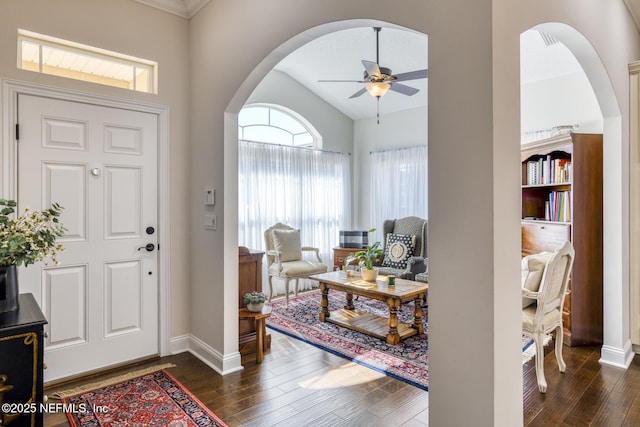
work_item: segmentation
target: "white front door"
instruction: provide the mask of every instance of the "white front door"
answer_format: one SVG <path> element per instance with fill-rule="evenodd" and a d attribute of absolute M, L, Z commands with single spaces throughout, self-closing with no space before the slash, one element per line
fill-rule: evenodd
<path fill-rule="evenodd" d="M 66 249 L 59 257 L 60 265 L 40 263 L 19 270 L 20 293 L 33 293 L 47 319 L 45 347 L 45 382 L 159 353 L 158 352 L 157 167 L 158 117 L 154 114 L 29 95 L 20 94 L 18 98 L 18 210 L 47 208 L 54 202 L 64 207 L 61 221 L 68 232 L 60 240 Z"/>

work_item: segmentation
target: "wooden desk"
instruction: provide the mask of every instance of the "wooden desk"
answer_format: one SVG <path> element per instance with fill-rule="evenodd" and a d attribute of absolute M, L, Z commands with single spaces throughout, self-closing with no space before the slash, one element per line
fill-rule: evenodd
<path fill-rule="evenodd" d="M 256 337 L 256 363 L 261 363 L 263 359 L 263 354 L 267 349 L 267 343 L 265 339 L 266 331 L 266 326 L 265 321 L 271 314 L 272 310 L 271 306 L 264 306 L 261 312 L 251 312 L 245 308 L 239 309 L 239 319 L 249 319 L 255 321 Z"/>
<path fill-rule="evenodd" d="M 428 284 L 404 279 L 396 278 L 394 287 L 387 286 L 387 276 L 379 276 L 375 283 L 364 281 L 358 272 L 348 276 L 342 270 L 314 275 L 309 278 L 319 281 L 321 292 L 321 310 L 319 316 L 320 322 L 328 321 L 344 327 L 386 340 L 387 344 L 396 345 L 403 339 L 424 332 L 421 304 L 423 298 L 428 290 Z M 353 295 L 358 295 L 387 302 L 389 310 L 389 319 L 369 313 L 356 313 L 353 303 Z M 343 309 L 329 312 L 328 307 L 328 289 L 340 290 L 346 293 L 346 303 Z M 397 313 L 402 302 L 414 300 L 414 320 L 412 324 L 403 323 L 398 320 Z"/>

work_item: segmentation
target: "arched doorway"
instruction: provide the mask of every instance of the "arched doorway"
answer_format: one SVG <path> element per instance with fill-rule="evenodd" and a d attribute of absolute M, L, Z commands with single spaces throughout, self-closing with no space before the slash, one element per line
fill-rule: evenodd
<path fill-rule="evenodd" d="M 349 20 L 324 24 L 310 29 L 293 37 L 272 52 L 253 70 L 238 89 L 225 110 L 224 155 L 225 175 L 225 206 L 238 206 L 238 182 L 237 178 L 238 150 L 237 146 L 238 136 L 238 114 L 242 108 L 250 99 L 252 94 L 262 80 L 282 59 L 310 41 L 331 33 L 346 29 L 362 27 L 378 27 L 402 29 L 406 31 L 414 31 L 381 21 L 367 20 Z M 230 253 L 237 251 L 238 241 L 238 224 L 237 209 L 226 209 L 224 219 L 225 224 L 224 245 L 225 252 Z M 227 264 L 225 271 L 225 283 L 237 283 L 237 269 Z M 232 304 L 238 288 L 227 287 L 225 291 L 225 300 Z M 235 317 L 233 310 L 225 311 L 225 317 L 230 323 L 234 321 Z M 225 329 L 225 341 L 230 342 L 228 335 L 233 335 L 233 331 Z M 325 139 L 325 148 L 334 149 L 329 144 Z M 354 58 L 354 63 L 359 64 L 360 58 Z"/>
<path fill-rule="evenodd" d="M 621 189 L 629 187 L 620 171 L 621 158 L 624 151 L 622 140 L 621 115 L 610 79 L 594 47 L 583 35 L 571 26 L 560 23 L 543 23 L 530 29 L 550 36 L 565 46 L 574 56 L 587 79 L 602 115 L 603 153 L 603 192 L 605 200 L 603 208 L 603 233 L 604 247 L 603 310 L 604 316 L 603 345 L 601 355 L 601 362 L 616 366 L 627 367 L 631 361 L 633 354 L 629 337 L 629 319 L 628 298 L 623 297 L 629 293 L 628 272 L 628 263 L 621 262 L 628 257 L 624 250 L 624 236 L 628 236 L 628 212 L 623 209 L 624 199 Z M 591 131 L 599 125 L 591 123 L 592 128 L 586 130 Z"/>

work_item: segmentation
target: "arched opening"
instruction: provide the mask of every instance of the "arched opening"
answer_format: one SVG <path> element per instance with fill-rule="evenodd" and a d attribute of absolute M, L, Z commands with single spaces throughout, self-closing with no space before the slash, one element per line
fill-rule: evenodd
<path fill-rule="evenodd" d="M 243 83 L 226 109 L 225 118 L 225 173 L 225 226 L 224 245 L 226 253 L 235 253 L 239 242 L 238 225 L 238 170 L 238 114 L 245 104 L 264 103 L 284 105 L 276 100 L 258 100 L 254 95 L 262 80 L 282 59 L 310 41 L 331 33 L 352 28 L 366 28 L 371 32 L 371 27 L 378 26 L 385 28 L 400 28 L 394 25 L 378 21 L 366 20 L 353 20 L 325 24 L 308 30 L 292 38 L 275 50 L 259 64 Z M 292 108 L 310 121 L 322 134 L 324 149 L 335 150 L 335 139 L 329 138 L 323 133 L 322 126 L 330 128 L 333 124 L 325 120 L 318 127 L 302 109 Z M 426 143 L 426 105 L 420 114 L 412 114 L 412 120 L 418 118 L 421 122 L 421 135 L 419 139 Z M 225 270 L 225 283 L 237 283 L 237 268 L 228 264 Z M 384 127 L 392 121 L 384 122 L 385 98 L 380 101 L 381 125 L 376 129 L 392 134 L 393 130 Z M 225 301 L 231 302 L 236 298 L 237 288 L 228 285 L 225 289 Z M 362 102 L 367 102 L 367 108 L 375 112 L 376 101 L 366 94 L 362 96 Z M 360 59 L 371 59 L 358 57 L 353 58 L 360 78 L 362 74 Z M 225 312 L 225 318 L 231 323 L 236 316 L 232 309 Z M 352 129 L 349 152 L 356 151 Z M 368 204 L 368 197 L 363 201 L 357 199 L 353 203 Z M 368 159 L 370 147 L 361 148 Z M 359 225 L 363 228 L 370 228 L 368 217 L 363 220 L 367 222 L 367 226 Z M 228 344 L 234 338 L 225 336 L 225 340 Z M 426 101 L 426 89 L 421 94 Z M 348 226 L 356 219 L 349 218 Z M 397 69 L 392 71 L 403 72 L 408 70 Z M 325 260 L 325 264 L 331 265 L 331 260 Z M 426 63 L 426 46 L 423 55 Z M 415 141 L 409 141 L 408 144 L 415 145 Z M 406 32 L 412 32 L 405 28 L 401 29 Z M 372 123 L 365 123 L 369 128 Z M 351 162 L 355 162 L 352 155 Z M 368 185 L 364 184 L 369 192 Z"/>
<path fill-rule="evenodd" d="M 526 51 L 521 51 L 523 73 L 532 73 L 522 82 L 522 126 L 523 138 L 534 139 L 550 136 L 554 133 L 553 127 L 575 127 L 576 132 L 603 133 L 603 181 L 602 190 L 605 201 L 603 205 L 603 283 L 602 287 L 603 307 L 603 342 L 601 362 L 626 367 L 631 362 L 632 354 L 629 339 L 629 316 L 624 295 L 628 295 L 628 266 L 619 261 L 625 259 L 623 251 L 625 237 L 628 233 L 628 215 L 623 208 L 625 201 L 620 189 L 628 187 L 619 171 L 619 157 L 624 150 L 622 144 L 621 114 L 618 108 L 614 91 L 604 66 L 590 42 L 574 28 L 562 23 L 545 23 L 533 27 L 522 35 L 521 41 L 529 43 L 535 38 L 544 45 L 543 49 L 554 50 L 545 60 L 557 59 L 546 69 L 540 65 L 544 61 L 541 57 L 538 64 L 526 64 Z M 546 80 L 533 81 L 536 73 Z M 558 72 L 552 77 L 554 65 Z M 563 107 L 554 110 L 559 104 Z M 540 109 L 536 111 L 536 104 Z"/>

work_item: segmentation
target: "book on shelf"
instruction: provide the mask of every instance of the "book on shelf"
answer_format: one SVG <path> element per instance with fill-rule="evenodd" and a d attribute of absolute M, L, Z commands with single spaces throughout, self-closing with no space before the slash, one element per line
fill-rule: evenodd
<path fill-rule="evenodd" d="M 536 160 L 531 160 L 527 162 L 527 185 L 535 185 L 561 183 L 567 183 L 571 182 L 572 170 L 572 164 L 570 159 L 552 159 L 550 155 L 547 155 L 546 158 L 542 157 Z"/>
<path fill-rule="evenodd" d="M 549 193 L 549 200 L 545 204 L 545 218 L 547 218 L 547 205 L 548 207 L 548 218 L 550 221 L 567 222 L 571 222 L 571 191 L 553 191 Z"/>

